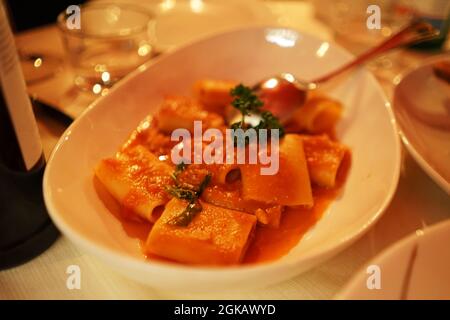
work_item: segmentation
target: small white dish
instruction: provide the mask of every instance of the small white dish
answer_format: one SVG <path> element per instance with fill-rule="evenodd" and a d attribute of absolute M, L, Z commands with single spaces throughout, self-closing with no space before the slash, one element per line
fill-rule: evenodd
<path fill-rule="evenodd" d="M 245 289 L 264 286 L 288 279 L 322 262 L 347 247 L 369 229 L 382 214 L 395 193 L 400 171 L 400 142 L 390 106 L 380 86 L 368 71 L 361 68 L 329 91 L 330 95 L 342 101 L 345 107 L 343 118 L 337 128 L 337 137 L 352 150 L 352 164 L 341 195 L 331 204 L 321 219 L 285 257 L 271 263 L 226 267 L 206 268 L 145 260 L 139 249 L 139 240 L 128 237 L 120 223 L 107 209 L 96 193 L 93 182 L 93 169 L 99 160 L 114 154 L 130 133 L 146 115 L 157 109 L 165 94 L 190 94 L 193 82 L 203 78 L 234 79 L 250 84 L 270 75 L 285 71 L 291 72 L 302 78 L 308 79 L 325 73 L 350 60 L 352 56 L 338 46 L 290 29 L 262 27 L 256 27 L 232 31 L 210 37 L 175 50 L 152 61 L 124 79 L 105 96 L 95 102 L 69 127 L 58 143 L 48 162 L 43 184 L 45 201 L 51 217 L 62 232 L 74 242 L 126 276 L 160 289 L 185 290 L 208 290 Z"/>
<path fill-rule="evenodd" d="M 450 56 L 446 55 L 428 61 L 420 67 L 410 71 L 403 75 L 394 92 L 393 107 L 395 116 L 401 131 L 401 136 L 405 146 L 425 172 L 445 191 L 450 195 L 450 84 L 439 79 L 433 74 L 432 65 L 437 62 L 443 60 L 450 61 Z"/>
<path fill-rule="evenodd" d="M 387 299 L 391 300 L 398 299 L 450 299 L 450 251 L 448 247 L 450 240 L 450 221 L 447 220 L 436 225 L 418 231 L 398 242 L 384 251 L 376 257 L 357 273 L 335 298 L 340 299 Z M 379 289 L 375 288 L 375 269 L 368 266 L 377 266 L 379 270 Z M 368 288 L 367 281 L 372 289 Z"/>

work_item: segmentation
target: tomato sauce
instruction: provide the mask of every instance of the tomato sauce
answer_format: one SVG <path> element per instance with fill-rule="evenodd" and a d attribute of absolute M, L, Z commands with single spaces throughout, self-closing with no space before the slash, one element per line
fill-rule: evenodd
<path fill-rule="evenodd" d="M 314 226 L 323 215 L 331 202 L 338 196 L 347 176 L 351 163 L 351 159 L 350 154 L 347 154 L 343 161 L 338 174 L 336 187 L 329 189 L 313 187 L 314 205 L 312 208 L 287 208 L 282 215 L 280 226 L 277 228 L 270 228 L 257 225 L 254 236 L 248 248 L 243 261 L 244 264 L 260 263 L 275 260 L 285 255 L 295 246 L 296 246 L 309 229 Z M 151 224 L 144 221 L 135 221 L 125 218 L 132 216 L 129 212 L 118 204 L 108 193 L 98 181 L 94 181 L 97 192 L 107 208 L 121 223 L 123 229 L 129 237 L 140 240 L 141 249 L 142 248 L 151 229 Z M 147 259 L 152 260 L 169 261 L 169 260 L 156 256 L 146 256 Z"/>
<path fill-rule="evenodd" d="M 320 188 L 313 188 L 314 205 L 311 209 L 303 208 L 288 208 L 283 214 L 279 228 L 270 228 L 257 226 L 254 238 L 250 244 L 244 259 L 242 263 L 258 263 L 268 261 L 275 260 L 287 254 L 293 247 L 297 245 L 307 231 L 316 224 L 316 223 L 322 216 L 332 201 L 338 196 L 349 170 L 351 162 L 350 154 L 347 154 L 344 158 L 337 176 L 337 183 L 335 187 L 330 189 Z"/>

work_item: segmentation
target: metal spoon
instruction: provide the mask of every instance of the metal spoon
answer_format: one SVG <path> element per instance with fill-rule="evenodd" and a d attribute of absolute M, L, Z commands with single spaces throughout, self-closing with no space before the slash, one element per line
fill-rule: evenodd
<path fill-rule="evenodd" d="M 439 35 L 439 31 L 434 28 L 427 22 L 415 20 L 392 36 L 373 48 L 364 53 L 348 63 L 331 72 L 310 81 L 296 78 L 292 73 L 282 73 L 263 80 L 254 85 L 253 89 L 264 103 L 264 109 L 269 110 L 283 122 L 290 116 L 295 109 L 304 104 L 308 92 L 317 89 L 319 86 L 354 67 L 359 65 L 371 59 L 376 56 L 398 47 L 429 40 Z"/>

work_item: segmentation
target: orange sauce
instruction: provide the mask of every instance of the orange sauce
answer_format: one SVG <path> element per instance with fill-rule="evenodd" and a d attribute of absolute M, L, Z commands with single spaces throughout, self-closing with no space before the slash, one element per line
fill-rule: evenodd
<path fill-rule="evenodd" d="M 141 220 L 134 220 L 129 218 L 137 216 L 125 208 L 118 203 L 106 189 L 100 181 L 94 175 L 93 183 L 96 191 L 100 199 L 111 214 L 118 220 L 119 220 L 125 233 L 131 238 L 140 240 L 145 241 L 151 229 L 152 225 L 148 222 Z"/>
<path fill-rule="evenodd" d="M 351 163 L 351 154 L 347 152 L 343 160 L 336 179 L 336 186 L 330 189 L 322 188 L 313 188 L 314 206 L 311 208 L 288 208 L 282 215 L 279 228 L 270 228 L 257 226 L 254 237 L 247 250 L 243 263 L 258 263 L 275 260 L 285 255 L 295 246 L 296 246 L 304 235 L 322 216 L 331 202 L 338 196 L 347 176 Z"/>
<path fill-rule="evenodd" d="M 338 196 L 347 176 L 351 162 L 351 156 L 347 151 L 338 173 L 336 186 L 331 189 L 313 187 L 314 206 L 310 208 L 287 208 L 283 214 L 278 228 L 265 227 L 257 225 L 254 233 L 242 262 L 248 264 L 265 262 L 275 260 L 287 254 L 317 222 L 321 218 L 331 202 Z M 108 209 L 120 222 L 125 233 L 133 239 L 138 239 L 142 249 L 152 226 L 149 222 L 138 219 L 130 210 L 123 207 L 110 195 L 98 180 L 94 177 L 94 185 L 98 195 Z M 173 146 L 165 137 L 158 133 L 151 125 L 151 118 L 146 118 L 132 135 L 122 150 L 134 145 L 141 144 L 157 155 L 166 154 Z M 133 201 L 137 201 L 137 194 L 125 199 L 129 207 L 133 207 Z M 157 256 L 149 255 L 145 257 L 152 260 L 166 261 L 170 260 Z M 231 192 L 230 198 L 234 205 L 239 204 Z M 334 138 L 334 133 L 329 135 Z"/>
<path fill-rule="evenodd" d="M 328 190 L 324 189 L 318 189 L 314 190 L 314 205 L 311 209 L 301 208 L 288 208 L 283 212 L 279 228 L 272 228 L 257 226 L 254 238 L 250 244 L 244 259 L 243 263 L 254 263 L 275 260 L 285 255 L 300 241 L 303 236 L 322 216 L 328 206 L 338 194 L 338 189 L 333 188 Z"/>
<path fill-rule="evenodd" d="M 342 163 L 338 173 L 336 187 L 329 189 L 313 187 L 314 205 L 312 208 L 288 208 L 282 215 L 280 226 L 277 228 L 270 228 L 257 225 L 254 236 L 248 248 L 243 261 L 244 264 L 260 263 L 275 260 L 287 254 L 293 247 L 297 245 L 308 230 L 315 225 L 322 216 L 331 202 L 338 196 L 347 176 L 351 163 L 351 155 L 347 153 Z M 132 216 L 124 208 L 120 206 L 104 188 L 101 183 L 94 177 L 94 182 L 95 188 L 100 198 L 109 210 L 121 223 L 124 230 L 129 237 L 140 240 L 141 249 L 142 248 L 151 229 L 151 224 L 144 221 L 135 221 L 125 218 Z M 173 262 L 167 259 L 153 255 L 146 255 L 146 259 Z"/>

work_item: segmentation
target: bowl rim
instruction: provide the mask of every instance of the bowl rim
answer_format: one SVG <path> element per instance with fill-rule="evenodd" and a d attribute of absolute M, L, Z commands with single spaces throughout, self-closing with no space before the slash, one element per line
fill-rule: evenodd
<path fill-rule="evenodd" d="M 114 261 L 118 264 L 130 266 L 135 270 L 163 272 L 183 272 L 190 274 L 198 273 L 205 277 L 217 275 L 225 271 L 231 275 L 247 273 L 272 271 L 299 266 L 307 261 L 312 261 L 328 254 L 328 258 L 348 247 L 362 236 L 369 228 L 375 224 L 387 208 L 395 195 L 400 175 L 401 161 L 401 145 L 396 122 L 390 102 L 373 74 L 363 67 L 365 74 L 373 85 L 374 90 L 382 97 L 394 133 L 395 165 L 392 180 L 389 186 L 387 195 L 379 206 L 379 208 L 364 225 L 335 243 L 316 249 L 312 249 L 297 259 L 283 261 L 279 259 L 262 263 L 227 266 L 206 266 L 188 265 L 159 261 L 150 261 L 137 258 L 127 254 L 116 251 L 106 246 L 94 242 L 72 230 L 70 226 L 58 214 L 58 210 L 54 207 L 49 182 L 49 173 L 56 154 L 72 131 L 77 127 L 83 118 L 108 96 L 121 89 L 122 84 L 146 70 L 154 64 L 164 60 L 170 55 L 193 45 L 209 41 L 215 38 L 235 33 L 271 29 L 284 29 L 293 31 L 318 41 L 323 40 L 311 34 L 291 28 L 270 25 L 233 28 L 224 32 L 204 36 L 189 42 L 179 47 L 168 50 L 167 54 L 161 55 L 145 63 L 119 81 L 110 91 L 107 96 L 100 97 L 89 105 L 81 114 L 65 131 L 56 144 L 48 160 L 43 180 L 43 187 L 44 201 L 51 218 L 56 225 L 70 240 L 94 255 L 99 256 L 109 261 Z M 328 41 L 333 48 L 349 58 L 353 58 L 353 55 L 333 41 Z"/>
<path fill-rule="evenodd" d="M 396 77 L 392 100 L 393 110 L 393 114 L 396 120 L 399 133 L 404 146 L 405 146 L 408 151 L 419 165 L 436 184 L 445 192 L 450 196 L 450 183 L 437 171 L 433 168 L 410 141 L 405 133 L 404 127 L 401 121 L 398 120 L 395 103 L 396 99 L 397 91 L 402 84 L 404 80 L 420 69 L 428 67 L 432 64 L 439 61 L 445 60 L 449 60 L 448 55 L 444 54 L 439 54 L 439 55 L 429 58 L 424 61 L 417 66 L 413 66 L 402 72 Z"/>
<path fill-rule="evenodd" d="M 359 283 L 359 281 L 363 275 L 367 275 L 366 271 L 368 266 L 385 262 L 394 256 L 402 249 L 415 243 L 419 244 L 421 240 L 431 236 L 432 237 L 444 231 L 450 231 L 450 219 L 445 219 L 431 225 L 425 226 L 418 229 L 416 231 L 412 231 L 405 236 L 383 249 L 360 267 L 356 271 L 350 279 L 336 294 L 332 299 L 335 300 L 345 300 L 354 298 L 355 292 Z"/>

